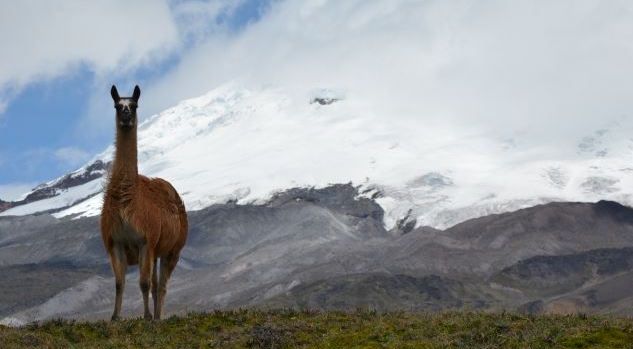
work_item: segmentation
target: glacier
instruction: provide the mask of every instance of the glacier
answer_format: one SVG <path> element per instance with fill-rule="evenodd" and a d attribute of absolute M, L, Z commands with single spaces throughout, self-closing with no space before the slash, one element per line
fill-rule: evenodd
<path fill-rule="evenodd" d="M 555 149 L 524 141 L 519 134 L 497 137 L 446 128 L 437 128 L 414 117 L 397 118 L 349 91 L 327 88 L 314 89 L 305 94 L 275 86 L 248 88 L 229 82 L 197 98 L 189 99 L 144 120 L 138 127 L 139 169 L 143 175 L 166 178 L 179 190 L 188 210 L 198 210 L 217 203 L 264 204 L 277 193 L 291 188 L 304 187 L 320 188 L 339 183 L 352 183 L 365 196 L 373 198 L 383 209 L 385 228 L 391 229 L 406 221 L 418 226 L 430 226 L 442 229 L 472 218 L 519 209 L 553 201 L 595 201 L 607 198 L 630 206 L 633 184 L 633 141 L 626 132 L 633 128 L 626 118 L 606 122 L 605 126 L 571 144 L 561 144 Z M 76 218 L 99 215 L 105 175 L 90 182 L 58 191 L 56 196 L 14 207 L 2 212 L 1 216 L 51 212 L 57 218 Z M 111 146 L 72 173 L 80 174 L 96 161 L 110 161 L 114 152 Z M 39 186 L 53 185 L 58 179 Z"/>

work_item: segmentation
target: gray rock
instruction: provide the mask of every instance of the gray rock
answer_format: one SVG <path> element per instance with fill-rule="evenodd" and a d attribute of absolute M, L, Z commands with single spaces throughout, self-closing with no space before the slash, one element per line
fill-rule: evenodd
<path fill-rule="evenodd" d="M 633 302 L 627 291 L 633 286 L 633 269 L 629 255 L 633 248 L 633 209 L 612 202 L 584 203 L 553 203 L 467 221 L 443 231 L 427 227 L 414 228 L 403 234 L 387 233 L 382 224 L 382 210 L 372 199 L 360 197 L 356 187 L 344 184 L 321 189 L 300 188 L 278 193 L 265 205 L 239 205 L 228 203 L 189 213 L 190 229 L 188 241 L 168 290 L 167 313 L 240 307 L 285 306 L 329 308 L 369 307 L 381 310 L 404 309 L 436 310 L 457 308 L 482 309 L 527 309 L 531 311 L 558 311 L 571 309 L 594 312 L 631 313 Z M 97 218 L 56 219 L 48 215 L 0 218 L 0 267 L 7 289 L 22 289 L 22 293 L 0 298 L 0 314 L 8 324 L 56 317 L 87 318 L 108 318 L 112 308 L 114 284 L 101 240 Z M 124 316 L 139 316 L 142 307 L 136 269 L 131 267 L 124 299 Z M 610 289 L 618 290 L 614 296 L 606 292 Z"/>

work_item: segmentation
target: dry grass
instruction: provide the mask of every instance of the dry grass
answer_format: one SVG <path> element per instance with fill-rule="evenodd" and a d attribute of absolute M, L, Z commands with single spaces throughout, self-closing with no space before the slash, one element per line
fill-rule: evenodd
<path fill-rule="evenodd" d="M 0 348 L 290 348 L 633 348 L 633 319 L 585 316 L 531 316 L 508 313 L 496 314 L 469 312 L 454 312 L 434 314 L 401 312 L 393 313 L 380 313 L 368 311 L 347 312 L 318 312 L 283 310 L 269 311 L 238 310 L 207 313 L 193 313 L 183 317 L 172 317 L 159 322 L 147 322 L 136 318 L 115 323 L 103 322 L 78 322 L 57 320 L 15 328 L 0 327 Z"/>

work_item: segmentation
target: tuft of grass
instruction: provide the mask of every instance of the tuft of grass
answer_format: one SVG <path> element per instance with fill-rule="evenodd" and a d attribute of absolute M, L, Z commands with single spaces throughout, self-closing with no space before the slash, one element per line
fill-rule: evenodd
<path fill-rule="evenodd" d="M 129 319 L 114 323 L 102 321 L 88 322 L 77 322 L 70 320 L 54 320 L 41 323 L 34 323 L 18 328 L 0 327 L 0 348 L 536 348 L 633 348 L 633 319 L 587 315 L 567 316 L 544 315 L 540 316 L 505 313 L 460 312 L 430 313 L 395 312 L 387 313 L 359 310 L 352 312 L 330 311 L 326 312 L 283 310 L 234 310 L 205 313 L 191 313 L 184 316 L 173 316 L 158 322 L 150 322 L 140 319 Z"/>

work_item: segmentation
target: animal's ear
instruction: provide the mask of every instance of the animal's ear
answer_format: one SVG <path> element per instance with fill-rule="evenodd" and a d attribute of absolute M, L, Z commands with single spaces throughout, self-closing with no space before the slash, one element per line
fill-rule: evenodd
<path fill-rule="evenodd" d="M 120 97 L 118 93 L 117 89 L 115 85 L 112 85 L 111 90 L 111 94 L 112 98 L 116 104 L 120 99 Z"/>
<path fill-rule="evenodd" d="M 138 102 L 141 93 L 140 89 L 138 85 L 136 85 L 134 89 L 132 99 L 137 102 Z"/>

